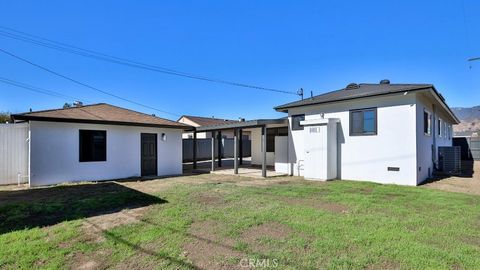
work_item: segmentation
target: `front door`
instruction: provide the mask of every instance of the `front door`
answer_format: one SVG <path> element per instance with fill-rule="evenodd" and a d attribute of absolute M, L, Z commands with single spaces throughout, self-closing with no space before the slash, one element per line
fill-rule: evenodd
<path fill-rule="evenodd" d="M 142 133 L 141 136 L 141 175 L 146 176 L 157 175 L 157 134 Z"/>

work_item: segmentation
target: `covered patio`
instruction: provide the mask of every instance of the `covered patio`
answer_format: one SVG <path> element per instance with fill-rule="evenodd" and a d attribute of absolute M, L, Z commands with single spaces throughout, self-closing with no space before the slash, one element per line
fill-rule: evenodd
<path fill-rule="evenodd" d="M 208 126 L 197 127 L 194 133 L 193 154 L 193 161 L 191 165 L 193 170 L 207 170 L 214 173 L 242 175 L 256 177 L 263 177 L 272 176 L 285 175 L 286 173 L 275 172 L 275 154 L 271 152 L 267 148 L 275 149 L 275 137 L 280 134 L 286 138 L 287 134 L 288 119 L 282 118 L 280 119 L 261 119 L 245 121 L 231 122 L 226 122 L 225 124 Z M 197 132 L 212 132 L 211 141 L 211 161 L 198 162 L 196 155 L 197 151 L 196 146 Z M 234 157 L 231 159 L 221 159 L 221 147 L 222 131 L 233 131 L 234 135 Z M 244 158 L 242 151 L 242 133 L 248 130 L 251 134 L 251 146 L 252 158 Z"/>

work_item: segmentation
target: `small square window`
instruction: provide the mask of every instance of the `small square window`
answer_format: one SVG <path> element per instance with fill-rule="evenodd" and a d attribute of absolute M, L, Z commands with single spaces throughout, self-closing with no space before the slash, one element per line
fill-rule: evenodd
<path fill-rule="evenodd" d="M 79 130 L 79 162 L 106 161 L 106 131 L 102 130 Z"/>
<path fill-rule="evenodd" d="M 300 123 L 300 122 L 305 120 L 305 115 L 293 115 L 291 116 L 292 122 L 292 130 L 303 130 L 304 128 Z"/>
<path fill-rule="evenodd" d="M 378 134 L 377 133 L 377 108 L 370 108 L 366 109 L 354 110 L 350 111 L 350 136 L 374 135 Z"/>

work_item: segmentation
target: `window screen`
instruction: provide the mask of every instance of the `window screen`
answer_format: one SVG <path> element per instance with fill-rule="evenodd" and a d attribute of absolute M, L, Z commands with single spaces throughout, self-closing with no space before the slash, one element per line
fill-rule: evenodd
<path fill-rule="evenodd" d="M 106 161 L 106 131 L 98 130 L 79 130 L 79 161 L 81 162 L 102 161 Z"/>
<path fill-rule="evenodd" d="M 370 109 L 365 109 L 350 111 L 350 136 L 371 135 L 377 135 L 377 112 L 376 108 L 368 108 Z"/>
<path fill-rule="evenodd" d="M 300 121 L 304 121 L 305 119 L 305 115 L 293 115 L 292 118 L 292 130 L 303 130 L 304 128 L 301 124 L 300 126 Z"/>

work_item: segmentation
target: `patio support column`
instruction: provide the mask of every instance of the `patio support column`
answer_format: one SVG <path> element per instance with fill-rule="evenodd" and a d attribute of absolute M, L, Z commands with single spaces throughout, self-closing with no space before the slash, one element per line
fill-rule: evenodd
<path fill-rule="evenodd" d="M 215 169 L 215 131 L 212 131 L 211 138 L 211 171 L 214 171 Z"/>
<path fill-rule="evenodd" d="M 238 133 L 239 133 L 237 129 L 235 129 L 234 132 L 234 174 L 238 174 L 238 152 L 239 154 L 238 147 Z"/>
<path fill-rule="evenodd" d="M 261 127 L 262 131 L 261 141 L 262 155 L 262 177 L 267 177 L 266 168 L 267 164 L 266 147 L 267 142 L 266 138 L 267 134 L 266 130 L 266 126 L 263 126 Z"/>
<path fill-rule="evenodd" d="M 218 131 L 217 139 L 218 143 L 217 149 L 218 161 L 218 167 L 222 167 L 222 135 L 221 131 Z"/>
<path fill-rule="evenodd" d="M 198 132 L 194 131 L 193 136 L 193 154 L 192 152 L 193 156 L 193 169 L 197 169 L 197 133 Z"/>
<path fill-rule="evenodd" d="M 243 165 L 243 130 L 241 129 L 239 129 L 239 165 Z"/>

